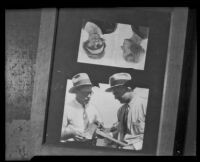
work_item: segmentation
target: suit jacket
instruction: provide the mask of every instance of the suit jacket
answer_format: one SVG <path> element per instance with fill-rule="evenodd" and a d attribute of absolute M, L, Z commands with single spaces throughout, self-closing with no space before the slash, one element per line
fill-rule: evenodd
<path fill-rule="evenodd" d="M 118 116 L 118 140 L 123 141 L 126 134 L 129 134 L 135 136 L 142 134 L 142 135 L 144 134 L 145 122 L 146 113 L 147 103 L 147 96 L 142 96 L 137 93 L 137 91 L 133 91 L 133 97 L 131 101 L 127 104 L 122 105 L 119 109 L 117 114 Z M 127 107 L 128 105 L 128 114 L 127 121 L 126 126 L 123 121 L 124 119 L 125 111 Z M 127 129 L 124 129 L 124 127 L 127 127 Z M 141 140 L 141 137 L 140 138 Z"/>

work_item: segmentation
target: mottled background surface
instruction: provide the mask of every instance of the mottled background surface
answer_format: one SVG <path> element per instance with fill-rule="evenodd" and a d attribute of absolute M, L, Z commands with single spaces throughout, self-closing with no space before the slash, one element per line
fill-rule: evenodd
<path fill-rule="evenodd" d="M 29 143 L 30 119 L 31 106 L 32 98 L 33 86 L 35 70 L 36 56 L 37 51 L 41 10 L 6 10 L 6 23 L 5 21 L 6 29 L 6 36 L 5 40 L 6 50 L 6 87 L 6 159 L 27 159 L 30 155 L 28 143 Z"/>

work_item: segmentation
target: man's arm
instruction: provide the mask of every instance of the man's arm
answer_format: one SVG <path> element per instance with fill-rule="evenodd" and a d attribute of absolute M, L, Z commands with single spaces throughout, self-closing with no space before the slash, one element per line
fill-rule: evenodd
<path fill-rule="evenodd" d="M 68 126 L 64 128 L 64 130 L 62 134 L 62 138 L 68 139 L 69 138 L 73 138 L 74 137 L 76 133 L 74 129 L 73 130 L 73 126 L 72 128 L 69 124 Z"/>
<path fill-rule="evenodd" d="M 63 125 L 63 131 L 61 135 L 61 139 L 64 140 L 70 139 L 71 138 L 75 138 L 73 139 L 78 138 L 83 138 L 81 132 L 77 131 L 70 123 L 69 121 L 69 117 L 68 115 L 70 114 L 66 114 L 66 120 L 64 124 Z"/>
<path fill-rule="evenodd" d="M 132 106 L 129 113 L 130 113 L 128 120 L 128 127 L 131 131 L 131 134 L 135 135 L 142 134 L 144 133 L 145 121 L 145 114 L 144 107 L 145 105 L 139 100 L 137 101 L 133 104 L 130 106 Z"/>
<path fill-rule="evenodd" d="M 84 134 L 77 130 L 72 127 L 74 126 L 68 125 L 64 130 L 62 135 L 62 139 L 65 140 L 72 138 L 73 138 L 78 141 L 85 140 L 85 138 Z"/>

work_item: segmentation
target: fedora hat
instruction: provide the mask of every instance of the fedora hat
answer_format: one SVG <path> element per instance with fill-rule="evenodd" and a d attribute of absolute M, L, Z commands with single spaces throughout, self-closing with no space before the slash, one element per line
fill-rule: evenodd
<path fill-rule="evenodd" d="M 132 79 L 130 74 L 126 73 L 116 73 L 109 77 L 109 82 L 110 86 L 107 90 L 106 88 L 106 92 L 111 92 L 113 89 L 114 88 L 125 84 Z"/>
<path fill-rule="evenodd" d="M 76 89 L 82 86 L 92 86 L 92 84 L 88 75 L 89 74 L 83 73 L 78 73 L 80 74 L 76 74 L 76 75 L 72 77 L 73 88 L 72 86 L 69 90 L 70 93 L 74 93 Z"/>

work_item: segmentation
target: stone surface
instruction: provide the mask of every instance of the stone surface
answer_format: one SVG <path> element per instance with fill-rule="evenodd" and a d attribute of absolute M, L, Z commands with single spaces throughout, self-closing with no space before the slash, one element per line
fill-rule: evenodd
<path fill-rule="evenodd" d="M 30 121 L 28 120 L 14 120 L 10 123 L 6 123 L 6 159 L 28 159 L 31 155 L 30 151 L 29 150 L 30 146 L 29 145 L 30 138 L 29 137 Z"/>
<path fill-rule="evenodd" d="M 30 116 L 32 99 L 33 87 L 35 71 L 35 64 L 37 51 L 39 30 L 40 24 L 40 18 L 41 10 L 6 10 L 5 14 L 6 26 L 5 40 L 6 44 L 6 71 L 5 75 L 6 83 L 6 159 L 24 159 L 28 158 L 30 154 L 28 145 L 29 141 L 30 125 Z"/>

